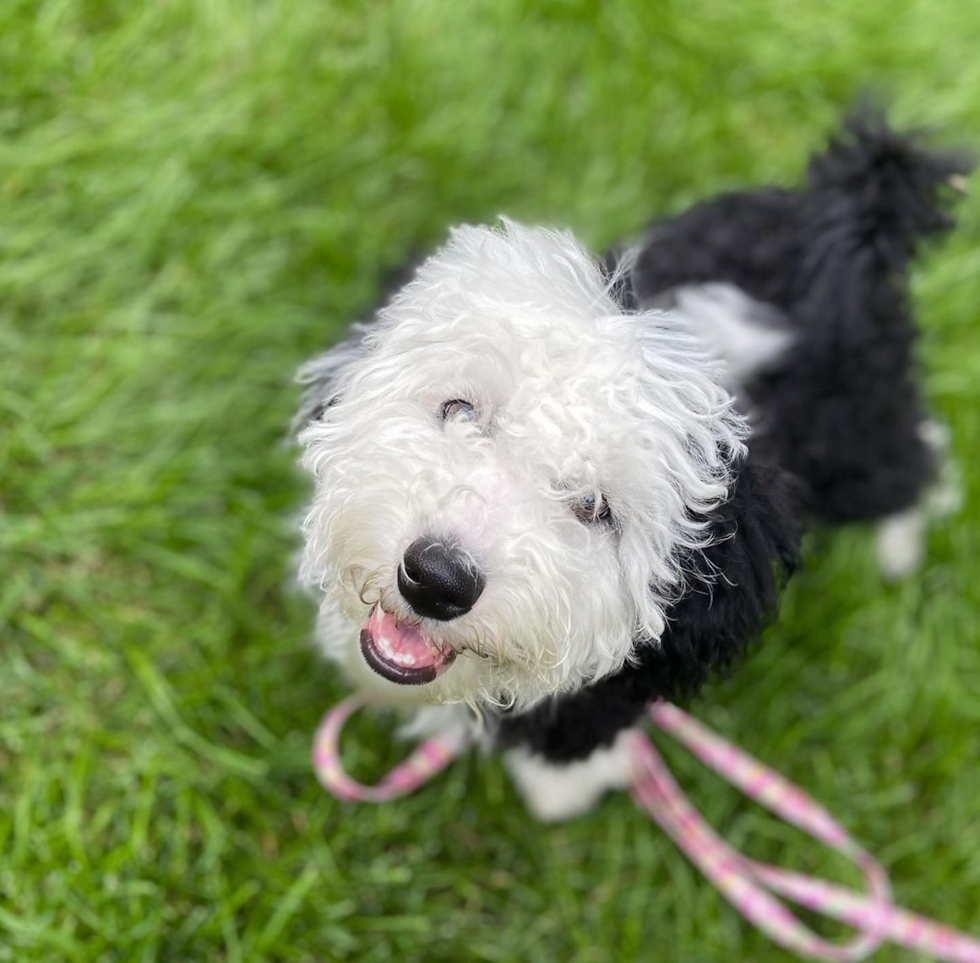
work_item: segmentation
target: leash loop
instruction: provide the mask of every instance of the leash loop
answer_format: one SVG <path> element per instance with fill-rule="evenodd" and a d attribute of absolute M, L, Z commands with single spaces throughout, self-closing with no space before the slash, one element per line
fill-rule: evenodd
<path fill-rule="evenodd" d="M 315 734 L 312 755 L 313 770 L 324 789 L 342 801 L 381 803 L 409 794 L 431 779 L 454 760 L 464 749 L 468 740 L 465 733 L 446 735 L 426 740 L 418 745 L 407 758 L 393 769 L 375 786 L 365 786 L 348 775 L 341 764 L 339 753 L 339 745 L 342 728 L 351 715 L 364 706 L 366 700 L 350 695 L 325 714 Z"/>
<path fill-rule="evenodd" d="M 648 707 L 649 714 L 657 727 L 674 737 L 705 765 L 779 817 L 851 860 L 864 874 L 868 892 L 864 893 L 748 858 L 725 843 L 703 819 L 677 785 L 657 750 L 646 736 L 637 732 L 634 758 L 637 769 L 632 793 L 638 804 L 671 836 L 682 850 L 734 907 L 775 942 L 802 956 L 831 961 L 863 960 L 885 940 L 954 963 L 980 963 L 980 940 L 892 904 L 889 877 L 879 863 L 853 839 L 828 812 L 804 792 L 670 703 L 659 701 Z M 859 929 L 859 935 L 847 945 L 832 945 L 809 930 L 770 893 L 777 893 L 800 906 Z"/>
<path fill-rule="evenodd" d="M 814 911 L 839 919 L 833 898 L 828 898 L 828 884 L 747 858 L 724 842 L 693 808 L 670 773 L 659 752 L 645 735 L 637 732 L 634 750 L 635 777 L 632 790 L 635 801 L 660 825 L 706 877 L 739 912 L 774 941 L 797 954 L 830 961 L 861 961 L 876 950 L 884 938 L 884 915 L 890 903 L 890 883 L 882 867 L 852 839 L 830 814 L 790 783 L 710 731 L 674 706 L 660 701 L 648 709 L 655 724 L 683 744 L 698 759 L 763 807 L 851 860 L 864 874 L 868 895 L 860 920 L 854 921 L 863 931 L 845 945 L 831 944 L 814 933 L 770 893 L 778 893 Z"/>

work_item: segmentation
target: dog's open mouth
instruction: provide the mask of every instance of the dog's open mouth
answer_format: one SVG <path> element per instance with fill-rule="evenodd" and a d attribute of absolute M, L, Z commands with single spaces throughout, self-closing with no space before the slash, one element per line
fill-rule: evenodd
<path fill-rule="evenodd" d="M 452 648 L 445 646 L 440 649 L 426 639 L 418 627 L 397 620 L 379 606 L 375 605 L 360 636 L 361 651 L 369 667 L 383 677 L 393 682 L 406 685 L 417 685 L 431 682 L 451 664 L 456 654 Z"/>

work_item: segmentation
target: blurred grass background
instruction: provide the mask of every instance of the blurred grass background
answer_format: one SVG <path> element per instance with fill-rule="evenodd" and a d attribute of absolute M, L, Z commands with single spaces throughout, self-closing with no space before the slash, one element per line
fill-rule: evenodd
<path fill-rule="evenodd" d="M 496 216 L 570 225 L 596 247 L 717 189 L 795 177 L 845 105 L 867 84 L 892 93 L 898 121 L 936 126 L 950 141 L 980 146 L 980 5 L 936 0 L 789 2 L 690 0 L 583 2 L 405 0 L 401 3 L 25 1 L 0 5 L 0 959 L 759 960 L 783 956 L 747 927 L 624 797 L 572 825 L 546 829 L 529 822 L 496 761 L 465 761 L 408 801 L 352 810 L 325 797 L 307 768 L 308 741 L 320 714 L 344 687 L 309 650 L 312 605 L 291 588 L 296 513 L 306 491 L 284 439 L 295 398 L 291 372 L 371 302 L 383 267 L 441 238 L 448 223 Z M 922 575 L 894 588 L 879 582 L 866 531 L 818 535 L 765 646 L 732 681 L 712 687 L 697 712 L 814 793 L 890 868 L 901 903 L 980 931 L 980 592 L 977 555 L 980 526 L 980 255 L 976 196 L 965 202 L 960 233 L 915 274 L 930 401 L 951 425 L 968 492 L 965 511 L 933 529 Z M 671 751 L 685 785 L 731 840 L 761 856 L 841 877 L 843 868 Z M 398 754 L 390 723 L 360 720 L 349 756 L 361 771 L 376 771 Z"/>

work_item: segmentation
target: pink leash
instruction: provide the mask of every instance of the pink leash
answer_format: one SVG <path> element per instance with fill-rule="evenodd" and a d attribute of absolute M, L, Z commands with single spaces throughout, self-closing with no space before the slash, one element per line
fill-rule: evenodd
<path fill-rule="evenodd" d="M 653 723 L 687 747 L 699 760 L 776 815 L 848 858 L 863 873 L 867 890 L 863 893 L 748 858 L 725 843 L 698 813 L 676 783 L 653 743 L 643 733 L 636 733 L 633 745 L 633 798 L 651 816 L 738 911 L 776 943 L 801 956 L 830 961 L 850 961 L 864 959 L 886 941 L 925 953 L 937 960 L 980 963 L 980 941 L 892 904 L 888 876 L 878 862 L 848 835 L 837 821 L 799 788 L 755 760 L 670 703 L 659 701 L 648 708 Z M 341 766 L 338 741 L 345 721 L 364 704 L 358 697 L 349 697 L 327 712 L 315 734 L 312 765 L 323 787 L 340 800 L 380 803 L 411 793 L 463 753 L 469 739 L 463 734 L 426 740 L 374 787 L 365 786 L 352 779 Z M 859 929 L 858 935 L 844 946 L 828 943 L 805 926 L 776 896 Z"/>

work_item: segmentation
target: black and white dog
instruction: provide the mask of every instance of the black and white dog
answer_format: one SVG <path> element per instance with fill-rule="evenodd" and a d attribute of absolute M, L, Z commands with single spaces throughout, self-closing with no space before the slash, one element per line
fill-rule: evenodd
<path fill-rule="evenodd" d="M 849 119 L 827 150 L 811 159 L 805 187 L 728 194 L 652 226 L 640 240 L 595 260 L 568 234 L 504 221 L 500 228 L 462 227 L 349 339 L 303 367 L 302 462 L 315 478 L 301 578 L 322 591 L 318 635 L 326 654 L 344 664 L 353 683 L 382 702 L 416 711 L 416 731 L 471 725 L 507 752 L 507 762 L 533 813 L 557 820 L 584 811 L 608 788 L 625 785 L 629 775 L 624 736 L 652 698 L 690 695 L 710 673 L 734 663 L 774 611 L 780 586 L 796 565 L 803 521 L 876 521 L 883 567 L 892 575 L 913 569 L 921 553 L 924 493 L 937 474 L 940 433 L 925 413 L 916 381 L 906 270 L 919 242 L 952 226 L 944 205 L 969 168 L 959 156 L 929 151 L 867 114 Z"/>

